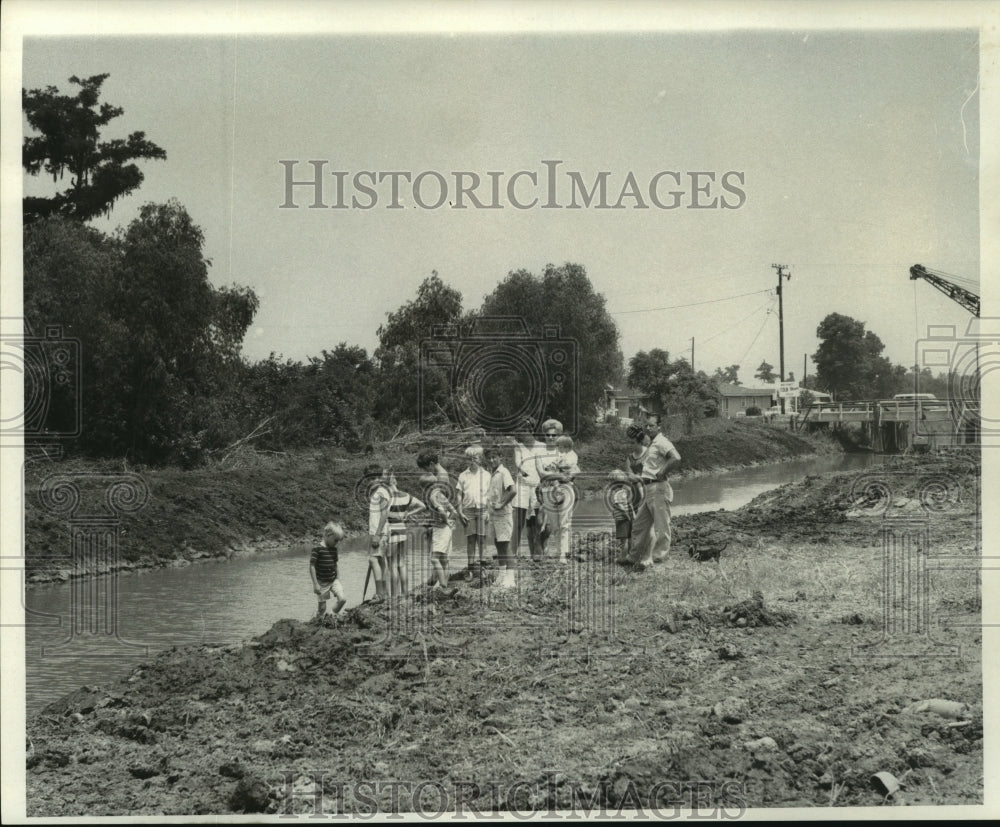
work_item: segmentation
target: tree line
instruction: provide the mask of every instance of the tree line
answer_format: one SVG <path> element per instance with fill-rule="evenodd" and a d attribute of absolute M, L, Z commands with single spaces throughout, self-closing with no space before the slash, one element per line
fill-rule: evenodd
<path fill-rule="evenodd" d="M 62 339 L 78 342 L 80 386 L 50 397 L 44 422 L 33 436 L 40 440 L 65 431 L 78 413 L 82 428 L 73 448 L 95 456 L 125 456 L 137 462 L 194 465 L 246 438 L 260 449 L 279 450 L 326 443 L 356 449 L 409 431 L 473 424 L 481 411 L 514 425 L 525 400 L 535 421 L 552 416 L 576 424 L 578 434 L 593 426 L 593 416 L 582 417 L 620 375 L 622 359 L 616 327 L 581 265 L 548 266 L 538 275 L 522 270 L 510 273 L 476 310 L 463 311 L 461 293 L 433 273 L 422 282 L 415 297 L 391 313 L 378 331 L 378 346 L 370 356 L 363 347 L 344 342 L 303 361 L 272 356 L 254 363 L 241 355 L 241 345 L 260 305 L 255 292 L 246 286 L 214 287 L 208 279 L 210 263 L 202 256 L 203 234 L 180 203 L 148 204 L 125 230 L 110 236 L 71 218 L 53 214 L 25 226 L 24 266 L 25 328 L 34 335 L 57 323 Z M 534 362 L 523 372 L 517 355 L 476 370 L 477 360 L 496 350 L 497 337 L 475 338 L 475 323 L 499 320 L 519 323 L 519 336 L 505 339 Z M 575 346 L 561 384 L 546 366 L 548 325 Z M 432 361 L 434 330 L 452 327 L 465 349 L 456 352 L 457 365 Z M 46 374 L 53 377 L 58 366 L 50 364 Z M 464 363 L 473 375 L 460 375 Z M 483 398 L 462 399 L 466 392 Z"/>
<path fill-rule="evenodd" d="M 181 203 L 147 204 L 127 227 L 107 235 L 85 223 L 110 212 L 116 200 L 136 190 L 144 180 L 136 160 L 166 160 L 166 152 L 137 131 L 124 140 L 101 141 L 100 130 L 123 111 L 98 100 L 106 75 L 69 79 L 80 91 L 66 96 L 53 87 L 22 92 L 26 121 L 38 134 L 24 138 L 22 162 L 28 175 L 49 174 L 57 182 L 69 173 L 68 188 L 52 196 L 24 198 L 24 316 L 45 402 L 25 437 L 30 443 L 81 430 L 69 448 L 89 455 L 192 466 L 245 441 L 269 451 L 328 443 L 355 450 L 410 430 L 497 423 L 509 429 L 526 418 L 559 418 L 585 437 L 607 388 L 623 381 L 657 399 L 666 412 L 681 414 L 689 432 L 699 419 L 718 414 L 718 381 L 738 382 L 738 364 L 721 368 L 711 377 L 659 348 L 634 354 L 625 370 L 617 326 L 581 264 L 547 265 L 537 274 L 524 269 L 510 271 L 477 308 L 463 309 L 463 295 L 433 272 L 379 328 L 375 352 L 343 341 L 302 362 L 272 355 L 254 363 L 242 356 L 242 343 L 261 303 L 250 286 L 211 284 L 202 231 Z M 820 324 L 816 384 L 848 395 L 897 392 L 907 380 L 906 370 L 881 357 L 882 342 L 860 322 L 833 313 Z M 68 372 L 45 336 L 52 327 L 77 346 L 77 382 L 54 381 Z M 770 365 L 763 363 L 757 374 L 762 381 L 774 381 Z M 25 381 L 26 409 L 40 389 Z"/>

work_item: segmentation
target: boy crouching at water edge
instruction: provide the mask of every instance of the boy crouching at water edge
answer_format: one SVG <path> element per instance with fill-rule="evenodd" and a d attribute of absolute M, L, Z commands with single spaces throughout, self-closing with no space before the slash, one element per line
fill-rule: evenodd
<path fill-rule="evenodd" d="M 338 578 L 338 543 L 346 536 L 342 526 L 334 522 L 330 522 L 323 528 L 323 545 L 314 547 L 311 551 L 309 569 L 314 592 L 318 597 L 317 617 L 321 618 L 326 614 L 327 602 L 331 595 L 337 598 L 332 613 L 337 616 L 346 604 L 343 588 Z"/>

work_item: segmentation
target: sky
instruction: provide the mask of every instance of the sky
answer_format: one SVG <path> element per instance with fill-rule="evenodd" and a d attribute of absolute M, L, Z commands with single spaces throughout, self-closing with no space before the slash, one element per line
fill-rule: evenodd
<path fill-rule="evenodd" d="M 29 37 L 23 42 L 22 87 L 70 89 L 68 77 L 110 73 L 101 98 L 125 109 L 104 137 L 140 130 L 167 152 L 168 160 L 141 162 L 145 183 L 93 226 L 110 231 L 134 219 L 143 203 L 177 198 L 204 230 L 213 283 L 249 285 L 262 303 L 243 346 L 247 358 L 308 358 L 343 341 L 373 350 L 385 315 L 414 297 L 419 283 L 434 270 L 474 308 L 513 269 L 540 273 L 546 264 L 581 263 L 619 326 L 624 357 L 656 347 L 693 358 L 698 370 L 738 364 L 745 385 L 763 360 L 779 367 L 775 263 L 790 265 L 784 295 L 785 368 L 801 378 L 804 356 L 817 350 L 816 326 L 831 311 L 857 318 L 880 337 L 892 362 L 910 365 L 928 325 L 955 325 L 962 334 L 970 316 L 928 284 L 908 279 L 913 263 L 955 275 L 977 292 L 980 273 L 979 34 L 971 28 L 825 30 L 805 27 L 759 30 L 326 34 Z M 347 209 L 310 209 L 312 188 L 294 188 L 292 209 L 286 203 L 286 160 L 296 181 L 313 177 L 309 160 L 324 160 L 324 203 L 336 203 L 334 172 L 342 172 Z M 425 173 L 418 193 L 400 177 L 400 209 L 391 209 L 391 178 L 379 184 L 374 208 L 351 207 L 372 201 L 353 185 L 356 172 Z M 501 209 L 453 209 L 456 171 L 480 176 L 479 201 L 491 203 L 490 172 L 498 174 Z M 588 189 L 605 172 L 609 203 L 623 209 L 569 208 L 573 172 Z M 650 182 L 663 205 L 679 190 L 680 207 L 661 210 L 649 197 Z M 531 209 L 513 207 L 505 187 L 517 171 L 534 172 L 517 178 L 513 198 Z M 51 181 L 28 178 L 26 193 L 50 193 Z M 547 198 L 547 169 L 556 169 L 556 198 Z M 438 173 L 449 188 L 444 205 L 431 210 L 440 192 Z M 632 174 L 639 193 L 618 199 Z"/>

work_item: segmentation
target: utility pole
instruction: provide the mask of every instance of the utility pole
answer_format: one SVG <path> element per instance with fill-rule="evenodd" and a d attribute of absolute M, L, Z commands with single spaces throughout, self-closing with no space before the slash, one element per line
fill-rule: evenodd
<path fill-rule="evenodd" d="M 790 273 L 783 272 L 789 268 L 789 265 L 781 264 L 772 264 L 772 269 L 776 270 L 778 275 L 777 294 L 779 301 L 779 363 L 780 381 L 784 382 L 785 378 L 784 359 L 783 318 L 783 299 L 782 278 L 790 280 Z M 781 397 L 782 414 L 785 412 L 785 399 Z"/>
<path fill-rule="evenodd" d="M 692 373 L 694 373 L 695 369 L 694 355 L 695 351 L 695 339 L 693 336 L 691 339 L 691 363 Z"/>
<path fill-rule="evenodd" d="M 807 362 L 808 354 L 803 354 L 803 372 L 802 387 L 804 388 L 806 387 L 807 371 Z"/>

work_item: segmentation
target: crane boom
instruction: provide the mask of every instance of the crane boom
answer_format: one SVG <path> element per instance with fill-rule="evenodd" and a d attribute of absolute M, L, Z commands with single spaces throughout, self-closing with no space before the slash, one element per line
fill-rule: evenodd
<path fill-rule="evenodd" d="M 980 297 L 973 293 L 949 281 L 938 274 L 929 271 L 918 263 L 910 268 L 910 276 L 911 280 L 922 278 L 930 283 L 943 293 L 977 317 L 980 315 Z"/>

